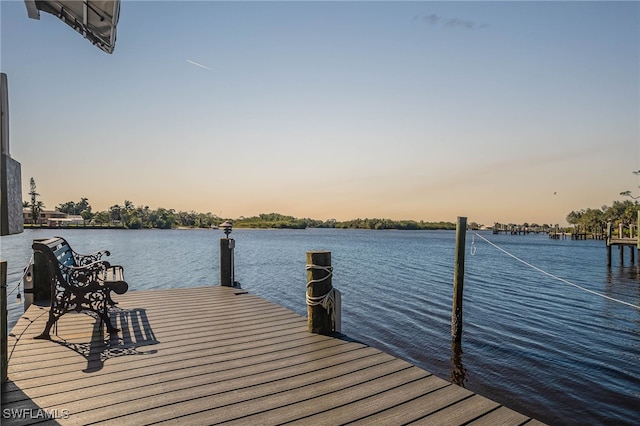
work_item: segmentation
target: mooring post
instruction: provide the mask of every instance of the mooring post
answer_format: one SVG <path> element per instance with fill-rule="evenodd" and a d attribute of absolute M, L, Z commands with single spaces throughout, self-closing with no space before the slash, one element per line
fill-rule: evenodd
<path fill-rule="evenodd" d="M 638 253 L 638 266 L 640 269 L 640 208 L 637 212 L 637 216 L 636 235 L 636 239 L 637 243 L 635 248 Z M 632 254 L 635 247 L 631 246 Z"/>
<path fill-rule="evenodd" d="M 462 333 L 463 301 L 464 274 L 465 252 L 466 224 L 466 217 L 457 217 L 456 233 L 455 258 L 453 294 L 452 319 L 452 328 L 451 330 L 453 343 L 461 343 Z"/>
<path fill-rule="evenodd" d="M 633 245 L 629 245 L 630 253 L 630 263 L 633 264 L 635 263 L 635 248 Z M 634 229 L 635 225 L 631 222 L 629 225 L 629 238 L 632 239 L 634 238 Z"/>
<path fill-rule="evenodd" d="M 233 252 L 235 245 L 234 239 L 228 238 L 222 238 L 220 241 L 220 280 L 221 286 L 226 286 L 233 287 L 235 278 L 234 277 Z"/>
<path fill-rule="evenodd" d="M 620 266 L 624 266 L 624 246 L 623 244 L 619 244 L 618 247 L 619 247 L 620 265 Z"/>
<path fill-rule="evenodd" d="M 236 287 L 237 285 L 235 278 L 234 253 L 235 243 L 234 239 L 229 238 L 229 235 L 232 231 L 233 223 L 230 221 L 226 221 L 219 225 L 219 227 L 225 234 L 225 238 L 220 239 L 220 280 L 221 286 Z"/>
<path fill-rule="evenodd" d="M 459 342 L 452 341 L 451 348 L 452 348 L 451 365 L 450 378 L 450 382 L 462 387 L 465 387 L 466 377 L 466 370 L 464 367 L 462 360 L 462 353 L 461 343 Z"/>
<path fill-rule="evenodd" d="M 333 331 L 337 331 L 335 325 L 336 305 L 335 292 L 332 285 L 332 276 L 331 251 L 308 251 L 306 255 L 307 284 L 306 293 L 308 320 L 308 328 L 309 332 L 326 335 L 330 335 Z"/>
<path fill-rule="evenodd" d="M 0 352 L 0 360 L 1 368 L 0 375 L 2 384 L 6 382 L 8 377 L 8 321 L 7 298 L 7 261 L 0 261 L 0 331 L 1 335 Z"/>
<path fill-rule="evenodd" d="M 612 223 L 608 221 L 607 225 L 606 236 L 607 258 L 607 266 L 611 268 L 612 260 L 612 247 L 611 243 L 612 233 Z"/>

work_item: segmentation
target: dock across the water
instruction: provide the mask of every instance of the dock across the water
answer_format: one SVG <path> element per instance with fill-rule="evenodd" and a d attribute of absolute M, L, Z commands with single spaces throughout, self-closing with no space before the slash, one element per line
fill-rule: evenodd
<path fill-rule="evenodd" d="M 230 287 L 213 286 L 183 289 L 133 291 L 118 297 L 112 320 L 121 331 L 111 338 L 100 330 L 99 320 L 85 313 L 67 314 L 61 317 L 51 341 L 32 339 L 44 329 L 48 307 L 31 306 L 15 326 L 9 338 L 9 380 L 2 388 L 3 424 L 60 424 L 64 425 L 111 424 L 126 425 L 159 424 L 276 424 L 291 423 L 316 425 L 363 424 L 496 425 L 537 425 L 541 423 L 381 351 L 342 336 L 331 337 L 307 332 L 307 319 L 245 291 Z"/>
<path fill-rule="evenodd" d="M 629 254 L 631 263 L 635 263 L 635 251 L 640 249 L 640 238 L 638 235 L 638 229 L 640 229 L 640 211 L 638 211 L 638 225 L 630 224 L 625 228 L 623 224 L 619 224 L 617 235 L 614 234 L 612 223 L 607 223 L 607 236 L 606 240 L 607 252 L 607 265 L 610 267 L 612 263 L 612 247 L 617 246 L 619 247 L 620 262 L 621 266 L 624 262 L 624 248 L 629 247 Z"/>

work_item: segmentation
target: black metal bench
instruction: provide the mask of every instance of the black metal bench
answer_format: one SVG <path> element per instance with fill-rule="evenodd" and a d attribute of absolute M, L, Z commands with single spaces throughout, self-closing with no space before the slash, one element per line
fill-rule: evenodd
<path fill-rule="evenodd" d="M 112 265 L 101 257 L 111 255 L 106 249 L 87 255 L 83 255 L 75 252 L 63 237 L 55 237 L 46 240 L 34 241 L 32 247 L 35 252 L 40 252 L 45 259 L 47 272 L 51 287 L 51 302 L 48 321 L 42 334 L 35 338 L 50 339 L 50 330 L 61 316 L 67 312 L 87 310 L 95 312 L 99 316 L 101 324 L 106 324 L 108 333 L 115 333 L 119 330 L 111 322 L 109 316 L 109 308 L 115 304 L 110 293 L 123 294 L 128 290 L 128 285 L 124 280 L 123 267 L 116 265 Z"/>

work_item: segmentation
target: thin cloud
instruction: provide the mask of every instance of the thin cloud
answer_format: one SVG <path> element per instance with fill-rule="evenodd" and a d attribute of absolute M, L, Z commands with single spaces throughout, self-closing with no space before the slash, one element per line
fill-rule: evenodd
<path fill-rule="evenodd" d="M 422 20 L 426 25 L 434 27 L 440 26 L 446 28 L 462 28 L 471 30 L 474 29 L 483 29 L 488 27 L 488 25 L 483 23 L 478 23 L 476 22 L 458 18 L 450 18 L 434 14 L 426 15 L 421 17 L 415 16 L 414 20 L 422 19 Z"/>
<path fill-rule="evenodd" d="M 185 59 L 185 61 L 191 64 L 207 70 L 212 71 L 212 69 L 202 64 L 192 61 L 188 59 Z"/>

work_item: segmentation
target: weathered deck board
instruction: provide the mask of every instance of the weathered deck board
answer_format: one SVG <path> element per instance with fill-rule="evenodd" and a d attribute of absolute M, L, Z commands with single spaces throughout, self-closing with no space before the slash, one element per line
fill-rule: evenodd
<path fill-rule="evenodd" d="M 2 389 L 3 410 L 27 410 L 27 417 L 44 412 L 70 413 L 68 418 L 57 418 L 58 424 L 211 424 L 225 422 L 240 424 L 337 424 L 353 422 L 364 424 L 392 424 L 413 422 L 427 424 L 523 424 L 531 419 L 371 347 L 349 340 L 308 333 L 306 319 L 286 309 L 238 289 L 217 286 L 184 289 L 133 291 L 118 297 L 118 309 L 111 314 L 116 326 L 122 329 L 114 339 L 102 334 L 97 319 L 86 314 L 66 314 L 59 321 L 58 332 L 51 341 L 32 339 L 44 329 L 48 309 L 32 306 L 14 328 L 10 343 L 9 382 Z M 41 418 L 3 419 L 8 424 L 44 424 Z"/>

